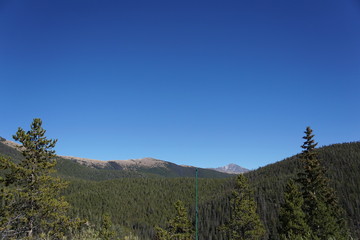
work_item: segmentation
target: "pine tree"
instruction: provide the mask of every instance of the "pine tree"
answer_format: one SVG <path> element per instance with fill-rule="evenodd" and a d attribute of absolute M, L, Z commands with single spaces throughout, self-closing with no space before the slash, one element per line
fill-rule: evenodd
<path fill-rule="evenodd" d="M 99 232 L 99 238 L 103 240 L 110 240 L 115 238 L 115 233 L 112 228 L 112 222 L 110 217 L 109 214 L 104 214 L 102 217 L 102 221 L 101 228 Z"/>
<path fill-rule="evenodd" d="M 304 136 L 305 141 L 302 146 L 303 150 L 301 157 L 304 167 L 304 171 L 298 174 L 298 181 L 301 185 L 301 189 L 304 201 L 303 210 L 307 216 L 306 221 L 313 234 L 313 238 L 326 239 L 332 238 L 339 239 L 348 239 L 348 229 L 343 215 L 343 211 L 339 205 L 334 190 L 329 185 L 329 181 L 325 174 L 325 170 L 321 165 L 318 159 L 316 149 L 317 143 L 314 141 L 311 127 L 307 127 Z"/>
<path fill-rule="evenodd" d="M 306 222 L 306 216 L 302 209 L 304 201 L 301 193 L 299 188 L 291 178 L 286 187 L 284 194 L 284 202 L 281 207 L 280 212 L 280 227 L 279 231 L 281 239 L 292 240 L 301 240 L 310 239 L 311 231 L 309 227 Z"/>
<path fill-rule="evenodd" d="M 193 240 L 194 236 L 194 232 L 193 227 L 189 219 L 188 218 L 188 214 L 185 208 L 183 203 L 181 201 L 177 201 L 175 204 L 177 215 L 173 218 L 168 221 L 168 226 L 166 230 L 159 227 L 156 227 L 156 239 L 159 240 Z"/>
<path fill-rule="evenodd" d="M 42 127 L 42 121 L 39 119 L 34 119 L 30 130 L 26 132 L 20 127 L 13 138 L 23 144 L 19 148 L 25 158 L 19 163 L 15 163 L 7 159 L 1 158 L 0 167 L 5 173 L 5 177 L 1 179 L 2 187 L 0 197 L 2 201 L 2 209 L 0 219 L 0 233 L 4 239 L 20 239 L 24 238 L 29 239 L 37 239 L 43 237 L 47 237 L 53 239 L 60 239 L 72 228 L 77 227 L 78 221 L 71 221 L 66 214 L 69 207 L 69 205 L 59 193 L 68 185 L 64 181 L 52 176 L 56 162 L 54 158 L 55 154 L 54 148 L 57 140 L 49 140 L 44 136 L 46 131 Z"/>
<path fill-rule="evenodd" d="M 241 174 L 236 178 L 236 185 L 230 201 L 231 207 L 231 211 L 230 220 L 222 229 L 226 231 L 230 238 L 230 240 L 252 240 L 261 239 L 265 233 L 265 230 L 256 211 L 256 203 L 253 198 L 253 194 L 250 188 L 246 177 Z"/>

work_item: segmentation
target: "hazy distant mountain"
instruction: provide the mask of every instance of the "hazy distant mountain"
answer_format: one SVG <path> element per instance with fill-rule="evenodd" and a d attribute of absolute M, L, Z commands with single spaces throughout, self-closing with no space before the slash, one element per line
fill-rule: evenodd
<path fill-rule="evenodd" d="M 75 157 L 67 156 L 61 156 L 62 158 L 71 160 L 76 162 L 80 164 L 95 168 L 102 169 L 109 169 L 126 170 L 130 170 L 140 168 L 146 168 L 165 167 L 165 161 L 160 160 L 152 158 L 133 159 L 127 160 L 114 160 L 106 161 L 96 160 L 84 158 Z"/>
<path fill-rule="evenodd" d="M 225 173 L 232 174 L 239 174 L 244 173 L 249 171 L 249 170 L 238 165 L 232 163 L 225 166 L 216 168 L 211 168 L 214 170 Z"/>
<path fill-rule="evenodd" d="M 182 166 L 166 161 L 150 158 L 123 160 L 116 160 L 104 161 L 68 156 L 58 156 L 57 172 L 64 177 L 70 177 L 101 180 L 132 176 L 133 177 L 159 176 L 162 177 L 195 177 L 195 171 L 196 167 L 190 166 Z M 19 144 L 0 137 L 0 155 L 10 156 L 13 160 L 19 162 L 23 155 L 18 151 Z M 222 178 L 232 176 L 224 172 L 221 172 L 210 169 L 199 168 L 199 178 Z"/>
<path fill-rule="evenodd" d="M 115 170 L 125 172 L 130 172 L 134 173 L 155 175 L 163 177 L 195 177 L 195 171 L 196 167 L 190 166 L 184 166 L 175 164 L 167 161 L 151 158 L 150 157 L 138 159 L 122 160 L 116 160 L 104 161 L 72 157 L 61 156 L 62 159 L 70 160 L 82 165 L 92 168 L 102 170 L 108 170 L 113 171 Z M 220 172 L 212 169 L 207 169 L 199 168 L 199 177 L 204 178 L 218 178 L 229 177 L 230 175 L 224 172 Z"/>

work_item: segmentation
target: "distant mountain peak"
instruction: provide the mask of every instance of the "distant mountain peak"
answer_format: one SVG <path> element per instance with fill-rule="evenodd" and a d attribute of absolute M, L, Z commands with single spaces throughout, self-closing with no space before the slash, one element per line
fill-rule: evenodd
<path fill-rule="evenodd" d="M 228 164 L 228 165 L 216 168 L 211 168 L 214 170 L 225 173 L 234 174 L 239 174 L 244 173 L 249 171 L 249 169 L 244 168 L 236 164 L 232 163 Z"/>
<path fill-rule="evenodd" d="M 160 167 L 165 167 L 165 165 L 166 161 L 161 160 L 149 157 L 145 157 L 147 158 L 136 159 L 122 160 L 117 160 L 107 161 L 110 162 L 114 162 L 121 166 L 125 169 L 130 167 L 143 167 L 147 168 Z"/>

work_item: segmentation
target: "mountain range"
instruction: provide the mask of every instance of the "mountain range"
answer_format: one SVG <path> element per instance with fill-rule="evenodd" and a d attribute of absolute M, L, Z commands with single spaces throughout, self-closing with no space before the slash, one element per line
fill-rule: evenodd
<path fill-rule="evenodd" d="M 78 157 L 68 156 L 58 156 L 58 169 L 59 173 L 68 176 L 71 171 L 68 167 L 68 165 L 74 165 L 70 162 L 76 163 L 82 166 L 72 166 L 72 169 L 84 170 L 86 169 L 91 172 L 102 172 L 96 170 L 105 170 L 120 171 L 116 175 L 122 174 L 125 176 L 153 175 L 165 177 L 193 177 L 197 167 L 192 166 L 180 165 L 170 162 L 149 157 L 138 159 L 104 161 Z M 246 172 L 248 170 L 235 164 L 230 164 L 226 166 L 217 168 L 198 168 L 199 172 L 199 177 L 211 178 L 215 177 L 216 178 L 228 177 L 234 174 L 238 174 Z M 0 148 L 12 148 L 5 151 L 8 152 L 12 152 L 12 155 L 16 155 L 16 160 L 21 155 L 18 151 L 19 144 L 1 137 L 0 138 L 0 143 L 4 146 L 0 146 Z"/>
<path fill-rule="evenodd" d="M 145 240 L 154 238 L 154 226 L 165 226 L 166 222 L 174 213 L 173 204 L 176 200 L 183 200 L 189 211 L 190 216 L 194 219 L 194 183 L 195 167 L 183 166 L 168 162 L 151 158 L 102 162 L 99 166 L 96 160 L 89 160 L 73 157 L 57 157 L 57 174 L 70 182 L 69 187 L 63 194 L 73 207 L 72 214 L 88 219 L 91 223 L 96 225 L 104 212 L 108 212 L 111 216 L 115 227 L 121 229 L 120 233 L 127 234 L 131 233 Z M 321 164 L 327 169 L 326 173 L 331 185 L 335 190 L 340 203 L 344 210 L 353 239 L 360 239 L 360 142 L 352 142 L 325 146 L 317 149 Z M 283 201 L 284 187 L 290 178 L 295 178 L 302 168 L 298 154 L 272 164 L 244 173 L 252 187 L 258 208 L 258 212 L 266 229 L 265 239 L 279 239 L 278 230 L 279 209 Z M 229 239 L 216 229 L 228 220 L 229 212 L 229 201 L 234 186 L 233 175 L 209 169 L 199 168 L 199 228 L 199 239 L 211 239 L 222 240 Z M 0 154 L 8 157 L 17 162 L 22 159 L 22 155 L 17 149 L 15 143 L 0 138 Z M 220 170 L 233 171 L 234 166 L 228 165 Z"/>

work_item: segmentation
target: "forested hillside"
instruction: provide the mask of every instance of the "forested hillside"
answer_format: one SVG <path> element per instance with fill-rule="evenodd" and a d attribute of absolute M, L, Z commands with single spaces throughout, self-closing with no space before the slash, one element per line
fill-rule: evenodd
<path fill-rule="evenodd" d="M 129 230 L 133 230 L 144 239 L 151 239 L 154 235 L 154 231 L 153 227 L 157 225 L 163 226 L 168 218 L 174 214 L 173 204 L 178 200 L 183 201 L 194 219 L 195 194 L 195 182 L 193 178 L 124 178 L 120 179 L 97 182 L 73 181 L 66 191 L 67 200 L 74 206 L 73 210 L 75 214 L 88 219 L 95 224 L 100 223 L 101 215 L 108 212 L 111 216 L 114 224 L 121 226 L 126 226 Z M 224 223 L 224 214 L 228 206 L 226 197 L 230 194 L 233 182 L 229 179 L 199 179 L 200 223 L 200 233 L 201 239 L 222 239 L 216 227 Z"/>
<path fill-rule="evenodd" d="M 68 190 L 69 200 L 81 214 L 87 215 L 81 208 L 84 204 L 81 199 L 86 199 L 86 209 L 94 209 L 91 213 L 91 219 L 95 220 L 96 216 L 100 216 L 100 209 L 111 209 L 114 221 L 138 230 L 145 239 L 150 237 L 153 232 L 152 227 L 157 224 L 164 224 L 165 220 L 171 215 L 172 203 L 178 199 L 184 201 L 193 214 L 194 202 L 194 180 L 189 178 L 180 178 L 176 179 L 125 179 L 96 183 L 89 185 L 85 182 L 74 182 Z M 360 142 L 330 145 L 319 149 L 319 156 L 323 164 L 328 170 L 328 176 L 336 190 L 341 204 L 347 213 L 349 225 L 351 229 L 353 237 L 360 238 L 360 188 L 359 184 L 360 175 Z M 245 174 L 249 179 L 255 192 L 255 196 L 258 203 L 260 215 L 267 229 L 267 239 L 278 239 L 278 210 L 283 197 L 284 186 L 289 178 L 295 177 L 300 168 L 299 156 L 295 156 Z M 210 180 L 202 179 L 200 183 L 200 239 L 223 239 L 222 234 L 216 229 L 227 220 L 229 215 L 229 199 L 234 179 Z M 97 201 L 97 198 L 103 199 Z"/>
<path fill-rule="evenodd" d="M 72 214 L 89 219 L 91 224 L 98 225 L 103 214 L 109 213 L 115 227 L 123 236 L 132 231 L 142 239 L 151 239 L 154 235 L 154 225 L 164 226 L 166 220 L 173 215 L 173 203 L 177 200 L 183 200 L 194 220 L 194 209 L 195 185 L 194 178 L 159 178 L 157 174 L 145 173 L 139 173 L 96 169 L 83 166 L 71 161 L 59 159 L 58 164 L 59 175 L 71 181 L 69 187 L 65 190 L 64 194 L 73 207 Z M 352 234 L 355 239 L 360 239 L 360 175 L 360 142 L 336 144 L 318 149 L 320 159 L 322 164 L 328 169 L 327 174 L 331 181 L 331 185 L 336 189 L 339 200 L 347 215 Z M 266 239 L 278 239 L 278 212 L 280 204 L 283 200 L 283 190 L 288 179 L 294 177 L 300 171 L 300 163 L 297 155 L 289 158 L 244 174 L 250 181 L 255 193 L 255 198 L 258 204 L 258 211 L 267 230 Z M 223 178 L 221 179 L 199 179 L 199 186 L 199 226 L 200 230 L 199 235 L 200 239 L 226 239 L 218 228 L 229 219 L 229 201 L 235 178 Z M 0 143 L 0 153 L 8 156 L 16 161 L 22 157 L 17 151 Z"/>
<path fill-rule="evenodd" d="M 330 145 L 318 149 L 319 157 L 322 164 L 327 170 L 327 175 L 330 180 L 330 183 L 335 189 L 341 205 L 345 210 L 348 218 L 348 222 L 352 232 L 352 236 L 356 239 L 360 239 L 360 156 L 360 142 L 348 143 Z M 300 163 L 297 155 L 279 162 L 274 163 L 245 174 L 252 183 L 260 210 L 259 211 L 267 229 L 268 228 L 269 239 L 277 239 L 278 235 L 277 229 L 278 221 L 278 212 L 283 196 L 283 192 L 285 185 L 289 178 L 295 178 L 297 173 L 301 170 Z"/>

